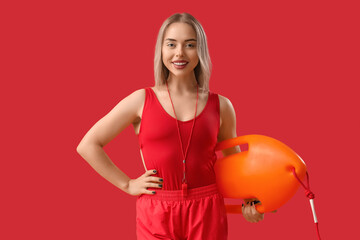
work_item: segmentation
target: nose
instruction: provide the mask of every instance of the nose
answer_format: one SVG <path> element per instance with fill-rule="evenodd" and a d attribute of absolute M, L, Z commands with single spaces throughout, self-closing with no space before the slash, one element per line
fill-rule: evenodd
<path fill-rule="evenodd" d="M 176 52 L 176 56 L 183 56 L 183 48 L 179 43 L 179 47 L 178 47 Z"/>

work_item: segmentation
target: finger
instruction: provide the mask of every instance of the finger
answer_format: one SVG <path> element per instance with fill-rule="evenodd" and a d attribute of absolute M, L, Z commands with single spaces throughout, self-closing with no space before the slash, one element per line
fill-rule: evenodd
<path fill-rule="evenodd" d="M 156 194 L 156 191 L 152 190 L 145 190 L 144 189 L 143 194 L 147 194 L 152 195 Z"/>
<path fill-rule="evenodd" d="M 253 218 L 252 220 L 250 205 L 248 204 L 246 204 L 245 206 L 245 210 L 244 208 L 245 212 L 246 220 L 249 222 L 253 222 Z"/>
<path fill-rule="evenodd" d="M 245 219 L 246 217 L 246 215 L 245 206 L 246 205 L 242 204 L 242 214 L 244 217 Z"/>
<path fill-rule="evenodd" d="M 243 215 L 245 219 L 249 222 L 253 222 L 252 217 L 251 219 L 250 207 L 249 203 L 248 203 L 244 205 L 243 210 Z"/>
<path fill-rule="evenodd" d="M 254 202 L 251 202 L 250 205 L 249 209 L 250 213 L 251 219 L 253 222 L 257 222 L 257 211 L 256 211 Z"/>
<path fill-rule="evenodd" d="M 162 178 L 150 176 L 147 176 L 146 179 L 147 182 L 152 182 L 163 183 L 163 179 Z M 161 179 L 162 181 L 159 180 Z"/>
<path fill-rule="evenodd" d="M 254 215 L 256 215 L 257 212 L 254 202 L 251 202 L 251 213 Z"/>
<path fill-rule="evenodd" d="M 251 217 L 251 203 L 250 202 L 246 204 L 245 209 L 245 210 L 247 214 L 248 219 L 251 220 L 252 220 Z"/>
<path fill-rule="evenodd" d="M 254 204 L 257 205 L 257 204 L 261 204 L 262 203 L 258 200 L 254 200 Z"/>
<path fill-rule="evenodd" d="M 148 188 L 149 187 L 162 188 L 163 186 L 163 184 L 153 183 L 147 183 L 144 185 Z"/>
<path fill-rule="evenodd" d="M 157 173 L 157 170 L 153 169 L 146 171 L 144 175 L 147 176 L 149 176 Z"/>

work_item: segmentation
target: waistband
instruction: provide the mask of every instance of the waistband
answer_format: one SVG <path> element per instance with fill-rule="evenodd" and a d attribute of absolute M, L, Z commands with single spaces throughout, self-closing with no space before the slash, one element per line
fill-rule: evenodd
<path fill-rule="evenodd" d="M 183 190 L 163 190 L 159 189 L 155 190 L 156 193 L 152 195 L 150 194 L 143 194 L 138 197 L 139 198 L 147 198 L 159 200 L 167 200 L 169 201 L 174 200 L 172 201 L 187 200 L 196 199 L 209 196 L 217 193 L 221 193 L 219 191 L 216 183 L 196 188 L 188 189 L 187 192 L 186 196 L 183 196 L 182 191 Z"/>

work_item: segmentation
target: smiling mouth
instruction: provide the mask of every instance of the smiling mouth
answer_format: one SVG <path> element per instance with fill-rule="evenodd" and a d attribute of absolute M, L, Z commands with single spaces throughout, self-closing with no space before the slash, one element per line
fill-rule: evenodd
<path fill-rule="evenodd" d="M 173 62 L 174 65 L 178 66 L 182 66 L 187 64 L 189 62 Z"/>
<path fill-rule="evenodd" d="M 173 65 L 175 69 L 180 69 L 178 70 L 183 69 L 187 66 L 188 62 L 172 62 Z"/>

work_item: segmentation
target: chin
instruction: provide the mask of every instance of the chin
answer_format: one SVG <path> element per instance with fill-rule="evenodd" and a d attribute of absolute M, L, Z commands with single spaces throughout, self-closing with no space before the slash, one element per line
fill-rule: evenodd
<path fill-rule="evenodd" d="M 181 73 L 177 72 L 173 72 L 172 74 L 177 77 L 179 77 L 190 76 L 191 74 L 191 72 Z"/>

